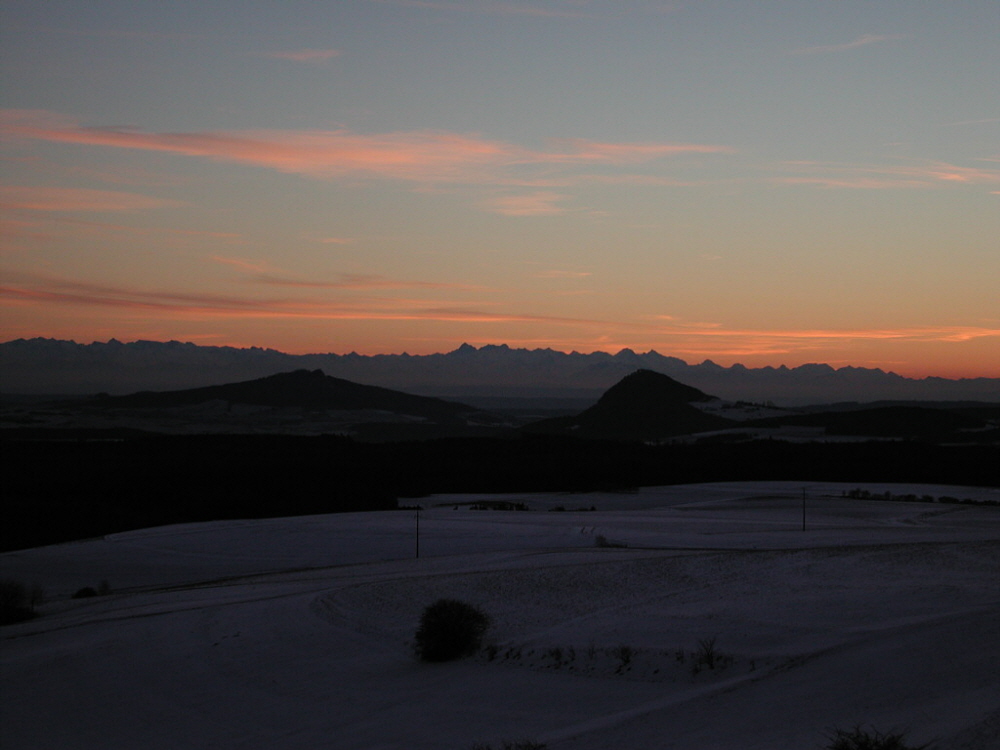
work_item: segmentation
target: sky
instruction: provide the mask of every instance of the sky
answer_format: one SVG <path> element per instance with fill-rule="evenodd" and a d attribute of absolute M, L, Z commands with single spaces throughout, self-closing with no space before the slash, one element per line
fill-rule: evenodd
<path fill-rule="evenodd" d="M 0 218 L 2 222 L 0 340 L 43 337 L 89 341 L 178 340 L 207 345 L 264 346 L 292 353 L 430 353 L 490 344 L 575 351 L 651 350 L 697 363 L 791 366 L 812 362 L 880 368 L 912 377 L 1000 377 L 1000 3 L 995 0 L 689 0 L 355 0 L 299 1 L 0 0 Z"/>

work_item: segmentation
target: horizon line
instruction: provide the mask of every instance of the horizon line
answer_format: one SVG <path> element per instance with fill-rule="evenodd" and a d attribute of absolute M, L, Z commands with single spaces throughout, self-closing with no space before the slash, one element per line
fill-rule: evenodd
<path fill-rule="evenodd" d="M 837 372 L 844 370 L 858 370 L 877 372 L 910 380 L 938 379 L 951 381 L 974 380 L 1000 380 L 1000 376 L 982 375 L 951 377 L 935 375 L 914 376 L 904 375 L 881 367 L 813 361 L 792 365 L 785 364 L 750 366 L 737 362 L 727 365 L 719 364 L 709 358 L 696 363 L 651 348 L 645 351 L 638 351 L 630 347 L 623 347 L 615 351 L 597 349 L 586 351 L 557 349 L 550 346 L 533 348 L 512 346 L 506 343 L 474 345 L 465 341 L 454 349 L 423 354 L 412 354 L 405 351 L 397 352 L 366 354 L 352 350 L 348 352 L 322 351 L 287 351 L 266 346 L 223 344 L 202 344 L 194 341 L 143 339 L 125 341 L 112 337 L 104 341 L 95 339 L 88 343 L 52 337 L 36 336 L 31 338 L 21 337 L 0 341 L 0 346 L 24 342 L 40 341 L 72 344 L 78 346 L 111 345 L 116 344 L 124 346 L 146 343 L 165 345 L 174 344 L 203 348 L 228 349 L 239 351 L 262 350 L 293 357 L 325 356 L 374 358 L 379 357 L 403 357 L 418 358 L 451 355 L 470 350 L 478 352 L 488 349 L 496 349 L 514 352 L 550 352 L 567 356 L 588 356 L 602 354 L 612 358 L 627 354 L 642 357 L 651 355 L 680 362 L 686 367 L 698 367 L 709 366 L 727 370 L 739 369 L 752 370 L 785 370 L 790 371 L 810 367 L 825 367 Z"/>

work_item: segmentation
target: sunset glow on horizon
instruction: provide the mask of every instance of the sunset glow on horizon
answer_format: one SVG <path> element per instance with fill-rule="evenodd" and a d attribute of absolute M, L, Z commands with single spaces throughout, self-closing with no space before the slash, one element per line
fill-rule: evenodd
<path fill-rule="evenodd" d="M 0 101 L 0 340 L 41 337 L 90 341 L 177 340 L 205 345 L 271 348 L 290 353 L 426 354 L 489 344 L 585 352 L 630 349 L 722 365 L 875 367 L 912 377 L 1000 377 L 1000 3 L 990 0 L 938 3 L 781 0 L 769 3 L 632 0 L 356 0 L 274 3 L 227 0 L 205 4 L 7 0 L 0 9 L 3 91 Z"/>

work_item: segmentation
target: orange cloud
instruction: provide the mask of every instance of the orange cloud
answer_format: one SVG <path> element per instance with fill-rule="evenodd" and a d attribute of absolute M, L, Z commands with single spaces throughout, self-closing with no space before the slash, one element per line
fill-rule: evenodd
<path fill-rule="evenodd" d="M 1000 329 L 977 326 L 932 326 L 889 329 L 858 329 L 836 330 L 825 329 L 785 330 L 762 330 L 728 329 L 709 324 L 699 326 L 670 328 L 661 332 L 671 336 L 713 337 L 752 340 L 758 343 L 771 342 L 817 342 L 875 340 L 892 340 L 952 342 L 959 342 L 988 337 L 1000 337 Z"/>
<path fill-rule="evenodd" d="M 557 269 L 551 269 L 534 274 L 535 278 L 546 279 L 582 279 L 592 276 L 592 272 L 563 270 Z"/>
<path fill-rule="evenodd" d="M 345 130 L 319 130 L 285 131 L 257 130 L 230 132 L 148 133 L 125 127 L 83 127 L 68 118 L 42 111 L 8 110 L 0 113 L 0 131 L 9 137 L 54 142 L 162 152 L 245 164 L 320 178 L 331 178 L 350 175 L 428 182 L 479 183 L 512 181 L 511 169 L 545 165 L 632 164 L 684 153 L 727 153 L 727 147 L 696 144 L 602 143 L 577 139 L 558 142 L 566 148 L 543 151 L 533 150 L 471 134 L 431 131 L 360 134 Z"/>
<path fill-rule="evenodd" d="M 688 323 L 657 315 L 662 324 L 608 326 L 603 331 L 615 331 L 612 337 L 600 342 L 599 346 L 637 349 L 648 347 L 686 358 L 720 357 L 732 361 L 771 361 L 780 356 L 799 361 L 828 361 L 861 350 L 868 344 L 877 344 L 878 351 L 885 352 L 889 345 L 917 350 L 940 344 L 967 344 L 981 340 L 1000 339 L 1000 328 L 985 326 L 920 326 L 885 329 L 735 329 L 712 323 Z M 854 357 L 853 364 L 863 364 Z"/>
<path fill-rule="evenodd" d="M 336 279 L 306 279 L 293 276 L 271 266 L 265 262 L 257 262 L 239 258 L 215 256 L 210 260 L 239 269 L 252 281 L 267 285 L 300 288 L 352 290 L 392 289 L 424 289 L 481 290 L 481 287 L 441 282 L 411 281 L 392 279 L 376 274 L 336 274 Z"/>
<path fill-rule="evenodd" d="M 345 237 L 324 237 L 322 238 L 318 238 L 314 241 L 325 244 L 347 245 L 355 243 L 355 238 Z"/>
<path fill-rule="evenodd" d="M 455 322 L 545 324 L 576 329 L 629 347 L 652 346 L 677 354 L 686 353 L 760 357 L 765 354 L 806 355 L 810 352 L 839 350 L 866 342 L 899 342 L 904 344 L 967 343 L 979 340 L 1000 339 L 1000 328 L 988 326 L 921 326 L 886 329 L 733 329 L 710 323 L 686 324 L 661 318 L 660 323 L 631 320 L 601 320 L 592 318 L 546 315 L 498 309 L 484 309 L 481 302 L 474 308 L 459 302 L 443 304 L 439 301 L 390 297 L 344 298 L 239 296 L 136 289 L 23 274 L 6 282 L 0 291 L 5 305 L 60 304 L 147 312 L 168 320 L 194 316 L 231 319 L 288 319 Z M 278 278 L 276 286 L 323 288 L 346 291 L 392 288 L 439 288 L 447 285 L 392 281 L 376 276 L 344 276 L 331 283 L 308 284 Z M 237 259 L 221 259 L 236 267 L 267 274 L 267 266 Z"/>
<path fill-rule="evenodd" d="M 490 311 L 434 302 L 397 298 L 372 298 L 357 300 L 303 298 L 266 298 L 208 294 L 191 294 L 166 291 L 143 290 L 38 277 L 22 276 L 20 280 L 4 284 L 0 289 L 0 299 L 7 305 L 43 304 L 47 306 L 55 304 L 116 309 L 153 314 L 163 319 L 209 318 L 226 319 L 290 319 L 394 321 L 425 321 L 483 323 L 507 322 L 604 326 L 602 322 L 552 316 Z"/>

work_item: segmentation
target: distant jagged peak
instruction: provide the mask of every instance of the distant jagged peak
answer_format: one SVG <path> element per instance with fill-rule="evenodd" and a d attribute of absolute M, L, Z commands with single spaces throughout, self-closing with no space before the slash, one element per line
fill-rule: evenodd
<path fill-rule="evenodd" d="M 315 369 L 311 370 L 306 368 L 302 368 L 284 373 L 278 373 L 272 376 L 261 379 L 266 380 L 278 378 L 283 378 L 314 379 L 327 377 L 322 369 Z"/>
<path fill-rule="evenodd" d="M 828 364 L 822 363 L 805 363 L 793 369 L 801 373 L 807 373 L 813 375 L 828 375 L 835 374 L 836 370 Z"/>

